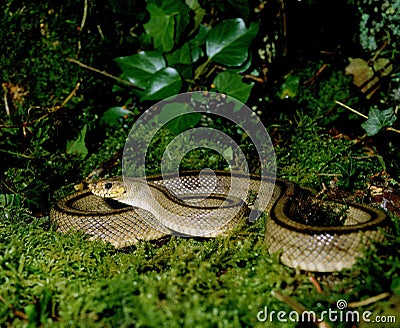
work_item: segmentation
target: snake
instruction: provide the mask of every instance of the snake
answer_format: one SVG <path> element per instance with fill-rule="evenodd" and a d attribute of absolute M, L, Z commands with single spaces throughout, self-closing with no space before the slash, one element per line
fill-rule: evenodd
<path fill-rule="evenodd" d="M 218 171 L 206 171 L 202 170 L 150 176 L 145 178 L 107 178 L 91 183 L 88 189 L 68 196 L 57 203 L 50 211 L 50 218 L 60 232 L 80 231 L 90 236 L 90 239 L 98 239 L 110 243 L 117 249 L 135 245 L 140 242 L 155 240 L 172 235 L 187 237 L 193 236 L 204 238 L 226 236 L 233 233 L 255 213 L 265 220 L 265 241 L 269 254 L 277 254 L 281 263 L 296 269 L 317 272 L 333 272 L 351 268 L 373 243 L 384 241 L 386 234 L 390 229 L 388 217 L 383 211 L 369 205 L 350 202 L 330 201 L 341 211 L 346 211 L 345 219 L 342 225 L 322 226 L 314 224 L 308 224 L 296 217 L 296 206 L 312 195 L 311 191 L 289 181 L 276 178 L 261 178 L 255 175 Z"/>

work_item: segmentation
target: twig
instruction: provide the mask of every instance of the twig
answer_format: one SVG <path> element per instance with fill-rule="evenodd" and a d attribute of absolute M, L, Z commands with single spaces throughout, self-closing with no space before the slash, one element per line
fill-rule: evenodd
<path fill-rule="evenodd" d="M 87 15 L 88 4 L 88 0 L 85 0 L 84 6 L 84 10 L 82 19 L 80 27 L 80 31 L 82 31 L 84 27 L 86 21 Z"/>
<path fill-rule="evenodd" d="M 307 310 L 308 309 L 301 304 L 289 297 L 285 295 L 278 291 L 273 291 L 275 290 L 271 291 L 272 296 L 285 303 L 291 308 L 297 312 L 301 313 Z"/>
<path fill-rule="evenodd" d="M 391 127 L 387 127 L 386 130 L 392 131 L 398 133 L 400 133 L 400 130 L 395 129 Z"/>
<path fill-rule="evenodd" d="M 243 76 L 243 77 L 261 84 L 265 82 L 264 79 L 261 78 L 250 74 L 247 74 Z"/>
<path fill-rule="evenodd" d="M 318 77 L 318 76 L 322 74 L 322 73 L 326 68 L 328 66 L 325 62 L 312 77 L 303 83 L 303 85 L 312 84 L 313 84 Z"/>
<path fill-rule="evenodd" d="M 374 62 L 380 54 L 384 49 L 387 46 L 388 42 L 386 39 L 380 48 L 379 48 L 373 57 L 370 61 L 370 62 Z"/>
<path fill-rule="evenodd" d="M 338 173 L 315 173 L 319 176 L 329 176 L 327 177 L 331 176 L 335 177 L 342 176 L 342 174 Z"/>
<path fill-rule="evenodd" d="M 367 116 L 352 108 L 336 100 L 335 99 L 335 103 L 336 103 L 341 106 L 349 110 L 362 117 L 366 119 L 368 119 L 368 116 Z M 391 127 L 386 127 L 385 129 L 389 131 L 394 131 L 392 132 L 400 133 L 400 130 L 395 129 Z"/>
<path fill-rule="evenodd" d="M 365 306 L 379 301 L 390 296 L 391 294 L 388 292 L 386 292 L 366 299 L 361 301 L 353 302 L 348 303 L 347 306 L 349 308 L 355 308 Z"/>
<path fill-rule="evenodd" d="M 323 183 L 322 182 L 322 187 L 321 191 L 319 191 L 316 195 L 315 193 L 314 199 L 317 199 L 327 191 L 327 188 L 325 184 Z M 310 280 L 317 289 L 318 292 L 320 292 L 320 290 L 317 288 L 316 282 L 319 285 L 315 278 L 314 277 L 310 277 Z M 321 291 L 322 292 L 322 289 Z"/>
<path fill-rule="evenodd" d="M 280 0 L 280 7 L 278 11 L 279 17 L 281 17 L 281 22 L 282 22 L 280 27 L 282 28 L 283 42 L 283 56 L 286 57 L 287 55 L 287 50 L 288 52 L 287 45 L 288 42 L 287 37 L 287 19 L 286 15 L 285 2 L 284 0 Z"/>
<path fill-rule="evenodd" d="M 56 110 L 59 110 L 61 108 L 65 107 L 65 106 L 73 96 L 75 96 L 78 89 L 80 88 L 81 82 L 78 82 L 74 89 L 69 95 L 63 102 L 60 107 L 56 107 L 55 111 Z"/>
<path fill-rule="evenodd" d="M 312 284 L 313 284 L 317 291 L 317 292 L 321 294 L 323 291 L 321 286 L 317 280 L 314 276 L 310 276 L 309 279 Z M 323 186 L 326 191 L 326 188 L 324 184 L 323 185 Z"/>
<path fill-rule="evenodd" d="M 29 159 L 38 159 L 37 157 L 26 155 L 20 153 L 12 152 L 14 151 L 9 151 L 2 149 L 0 149 L 0 152 L 15 156 L 24 158 Z M 43 158 L 45 157 L 41 157 L 39 158 Z"/>
<path fill-rule="evenodd" d="M 82 83 L 78 82 L 74 89 L 63 102 L 60 106 L 56 106 L 47 110 L 48 112 L 40 117 L 32 121 L 27 122 L 23 122 L 21 126 L 21 124 L 7 125 L 0 125 L 0 129 L 5 128 L 18 128 L 30 126 L 40 121 L 41 120 L 65 107 L 65 106 L 71 99 L 75 95 L 81 84 Z"/>
<path fill-rule="evenodd" d="M 367 116 L 352 108 L 336 100 L 335 99 L 335 103 L 336 103 L 341 106 L 349 110 L 362 117 L 366 119 L 368 119 L 368 116 Z"/>
<path fill-rule="evenodd" d="M 102 31 L 100 24 L 99 24 L 96 26 L 98 31 L 100 35 L 103 40 L 105 39 L 105 37 Z"/>
<path fill-rule="evenodd" d="M 4 83 L 2 85 L 4 92 L 4 100 L 6 112 L 7 116 L 10 116 L 11 113 L 9 108 L 7 96 L 8 91 Z"/>
<path fill-rule="evenodd" d="M 80 62 L 79 61 L 72 58 L 67 58 L 68 61 L 76 64 L 86 69 L 93 71 L 97 73 L 105 76 L 115 80 L 126 85 L 137 88 L 138 87 L 134 84 L 128 81 L 122 79 L 118 77 L 112 75 L 104 71 L 100 71 L 100 70 L 89 66 Z"/>
<path fill-rule="evenodd" d="M 303 312 L 308 312 L 310 313 L 312 311 L 308 311 L 306 307 L 289 297 L 285 295 L 284 295 L 278 291 L 272 291 L 271 294 L 276 298 L 281 301 L 285 303 L 294 310 L 300 314 L 305 313 Z M 315 314 L 315 315 L 312 316 L 312 322 L 319 328 L 330 328 L 330 325 L 326 322 L 324 321 Z"/>
<path fill-rule="evenodd" d="M 79 29 L 80 34 L 83 30 L 86 20 L 87 16 L 88 0 L 85 0 L 84 5 L 83 15 L 80 27 L 79 28 Z M 80 38 L 78 41 L 78 55 L 80 52 L 82 47 Z"/>

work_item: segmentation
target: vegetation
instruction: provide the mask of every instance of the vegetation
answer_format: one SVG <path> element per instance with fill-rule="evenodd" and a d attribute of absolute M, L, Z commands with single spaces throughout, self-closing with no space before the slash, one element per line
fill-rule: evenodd
<path fill-rule="evenodd" d="M 77 233 L 59 234 L 48 218 L 49 209 L 61 198 L 73 192 L 73 187 L 91 175 L 121 175 L 121 158 L 126 138 L 136 119 L 157 101 L 181 92 L 209 90 L 225 93 L 247 104 L 261 119 L 268 130 L 277 156 L 278 176 L 315 189 L 334 184 L 350 193 L 369 195 L 368 185 L 379 175 L 383 187 L 397 188 L 400 165 L 398 108 L 400 95 L 399 54 L 399 1 L 329 1 L 323 5 L 315 1 L 219 1 L 127 0 L 68 0 L 62 4 L 52 1 L 7 0 L 0 3 L 1 69 L 2 95 L 0 117 L 1 188 L 0 202 L 0 321 L 2 326 L 93 326 L 108 327 L 149 326 L 275 326 L 276 322 L 259 322 L 256 315 L 267 306 L 269 311 L 291 311 L 290 303 L 273 296 L 273 292 L 281 293 L 318 313 L 335 306 L 339 299 L 356 302 L 387 291 L 393 298 L 358 308 L 388 315 L 400 296 L 399 224 L 395 213 L 390 213 L 394 228 L 383 245 L 377 245 L 352 269 L 328 277 L 313 275 L 321 281 L 323 291 L 319 292 L 308 275 L 281 265 L 275 255 L 269 255 L 263 237 L 264 219 L 245 227 L 229 238 L 206 240 L 174 238 L 157 242 L 144 242 L 131 249 L 121 251 Z M 253 162 L 253 145 L 237 127 L 215 120 L 205 121 L 191 115 L 159 132 L 149 150 L 149 172 L 157 172 L 165 148 L 182 127 L 206 125 L 230 135 Z M 211 167 L 225 169 L 228 164 L 215 152 L 200 149 L 187 154 L 182 165 L 189 168 Z M 303 327 L 301 323 L 288 323 L 288 327 Z M 341 322 L 341 327 L 350 327 L 350 323 Z M 369 197 L 357 197 L 362 202 Z"/>

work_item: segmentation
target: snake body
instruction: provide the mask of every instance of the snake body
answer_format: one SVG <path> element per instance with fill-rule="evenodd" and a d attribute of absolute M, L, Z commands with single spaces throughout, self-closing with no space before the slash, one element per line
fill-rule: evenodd
<path fill-rule="evenodd" d="M 142 179 L 127 179 L 117 178 L 101 180 L 91 186 L 91 191 L 85 191 L 74 194 L 62 200 L 51 210 L 50 217 L 58 226 L 58 231 L 65 232 L 75 230 L 89 234 L 94 239 L 99 238 L 112 244 L 117 248 L 133 245 L 142 240 L 153 240 L 169 235 L 212 237 L 228 234 L 236 228 L 240 222 L 244 222 L 251 211 L 264 210 L 270 214 L 265 227 L 265 240 L 270 253 L 280 252 L 280 259 L 282 263 L 291 267 L 309 271 L 330 272 L 350 268 L 363 253 L 363 249 L 375 241 L 382 242 L 388 227 L 387 217 L 384 212 L 367 205 L 337 203 L 338 208 L 346 207 L 347 215 L 343 226 L 320 227 L 299 222 L 294 216 L 294 204 L 309 196 L 310 192 L 289 181 L 277 179 L 263 179 L 250 175 L 232 174 L 225 172 L 200 172 L 190 171 L 162 176 L 158 175 Z M 258 195 L 254 201 L 254 194 Z"/>

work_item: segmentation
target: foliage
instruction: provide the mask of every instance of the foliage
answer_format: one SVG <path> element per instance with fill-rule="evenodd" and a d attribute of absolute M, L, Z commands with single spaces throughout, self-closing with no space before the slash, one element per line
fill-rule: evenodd
<path fill-rule="evenodd" d="M 132 89 L 133 94 L 139 97 L 141 101 L 160 100 L 184 91 L 183 85 L 187 85 L 186 88 L 193 89 L 195 85 L 188 85 L 184 83 L 191 80 L 195 82 L 203 76 L 210 74 L 217 64 L 223 65 L 229 68 L 237 68 L 243 66 L 249 57 L 248 50 L 251 42 L 257 33 L 258 25 L 254 22 L 247 28 L 243 20 L 239 18 L 223 21 L 214 28 L 204 27 L 184 33 L 189 24 L 188 7 L 182 3 L 176 8 L 176 1 L 164 1 L 162 7 L 157 7 L 150 1 L 148 8 L 150 15 L 150 21 L 144 25 L 147 37 L 151 39 L 154 50 L 142 51 L 131 56 L 115 58 L 123 72 L 122 76 L 134 84 L 136 88 Z M 243 83 L 236 73 L 229 70 L 216 74 L 214 81 L 216 88 L 238 96 L 241 100 L 246 101 L 249 95 L 248 84 Z M 185 10 L 171 20 L 171 12 L 180 9 Z M 184 34 L 186 42 L 182 44 L 180 40 Z M 202 47 L 206 48 L 202 56 L 201 52 Z M 235 88 L 229 87 L 232 82 Z M 182 81 L 183 76 L 188 81 Z M 165 23 L 160 26 L 160 21 Z"/>
<path fill-rule="evenodd" d="M 181 92 L 199 89 L 213 89 L 235 97 L 243 102 L 247 101 L 254 83 L 244 83 L 240 73 L 250 70 L 252 54 L 249 50 L 259 28 L 259 23 L 254 21 L 250 22 L 239 17 L 208 23 L 203 23 L 206 13 L 205 9 L 196 1 L 177 2 L 172 0 L 154 1 L 149 0 L 146 7 L 149 17 L 143 21 L 143 33 L 138 36 L 143 50 L 130 56 L 119 57 L 115 59 L 122 71 L 121 78 L 126 79 L 134 85 L 131 91 L 132 95 L 138 97 L 141 102 L 160 100 Z"/>
<path fill-rule="evenodd" d="M 366 131 L 369 136 L 372 136 L 376 134 L 381 130 L 386 127 L 392 126 L 396 119 L 397 118 L 393 109 L 389 109 L 381 111 L 375 108 L 371 108 L 368 116 L 368 120 L 361 125 Z"/>
<path fill-rule="evenodd" d="M 400 20 L 400 1 L 396 0 L 389 1 L 359 0 L 356 3 L 360 16 L 359 34 L 360 44 L 364 50 L 373 55 L 372 60 L 368 61 L 368 67 L 365 66 L 364 72 L 368 75 L 365 79 L 358 74 L 359 81 L 354 84 L 366 82 L 362 84 L 363 92 L 380 79 L 392 71 L 392 64 L 395 64 L 395 72 L 389 77 L 392 92 L 382 96 L 381 103 L 384 104 L 379 112 L 377 108 L 372 107 L 370 110 L 371 117 L 362 125 L 368 135 L 374 135 L 383 129 L 393 124 L 396 119 L 393 108 L 398 105 L 398 101 L 397 92 L 400 87 L 398 75 L 399 71 L 398 67 L 400 52 L 399 46 L 400 32 L 399 24 Z M 383 57 L 377 59 L 378 55 Z"/>
<path fill-rule="evenodd" d="M 400 1 L 396 0 L 389 1 L 367 0 L 356 1 L 361 15 L 360 26 L 360 42 L 363 48 L 372 52 L 377 50 L 385 41 L 389 43 L 391 49 L 396 49 L 396 45 L 400 37 L 400 30 L 399 26 L 400 18 Z"/>

